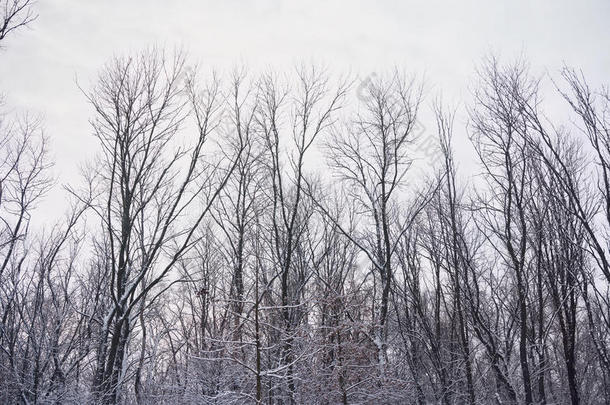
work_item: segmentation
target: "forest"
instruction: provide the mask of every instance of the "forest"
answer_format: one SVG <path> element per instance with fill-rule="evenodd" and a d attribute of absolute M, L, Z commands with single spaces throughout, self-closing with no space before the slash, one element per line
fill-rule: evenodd
<path fill-rule="evenodd" d="M 80 182 L 58 185 L 53 175 L 52 142 L 40 120 L 12 113 L 3 104 L 0 119 L 0 404 L 605 404 L 610 394 L 610 89 L 591 86 L 578 67 L 564 65 L 556 76 L 534 73 L 525 59 L 508 62 L 489 55 L 472 68 L 477 80 L 469 103 L 455 108 L 428 90 L 421 76 L 397 69 L 362 80 L 303 63 L 290 71 L 253 72 L 243 68 L 210 73 L 191 64 L 187 52 L 153 47 L 108 60 L 93 83 L 81 83 L 82 101 L 90 107 L 90 137 L 98 154 L 83 166 Z M 30 0 L 3 0 L 0 15 L 1 52 L 17 52 L 6 39 L 36 19 Z M 462 174 L 454 132 L 466 131 L 477 167 L 473 176 Z M 62 187 L 68 209 L 42 213 L 39 206 L 52 187 Z M 557 119 L 544 100 L 556 96 L 568 114 Z M 54 226 L 41 226 L 41 217 L 54 218 Z"/>

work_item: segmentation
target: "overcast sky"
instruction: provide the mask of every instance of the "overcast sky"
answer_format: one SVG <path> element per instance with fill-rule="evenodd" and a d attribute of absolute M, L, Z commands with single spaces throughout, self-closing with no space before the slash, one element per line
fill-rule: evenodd
<path fill-rule="evenodd" d="M 73 180 L 76 167 L 95 149 L 88 122 L 91 112 L 76 84 L 76 79 L 87 89 L 104 62 L 111 57 L 153 45 L 181 46 L 201 65 L 222 68 L 242 63 L 255 67 L 272 67 L 281 69 L 301 61 L 321 62 L 335 70 L 349 70 L 362 76 L 398 65 L 410 71 L 425 74 L 428 92 L 432 94 L 442 91 L 444 98 L 454 103 L 466 101 L 468 85 L 472 84 L 474 68 L 485 54 L 493 51 L 509 61 L 524 53 L 536 72 L 556 72 L 563 63 L 581 68 L 593 84 L 607 83 L 610 70 L 610 1 L 397 1 L 298 1 L 267 0 L 246 2 L 242 0 L 190 1 L 127 1 L 39 0 L 37 7 L 39 18 L 28 28 L 5 40 L 5 49 L 0 50 L 0 91 L 5 94 L 8 106 L 19 111 L 28 110 L 43 115 L 60 181 Z"/>

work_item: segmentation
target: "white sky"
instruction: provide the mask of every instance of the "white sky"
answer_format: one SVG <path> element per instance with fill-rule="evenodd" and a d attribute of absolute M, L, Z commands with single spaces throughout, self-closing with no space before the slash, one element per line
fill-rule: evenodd
<path fill-rule="evenodd" d="M 81 86 L 87 89 L 104 62 L 113 56 L 141 49 L 151 45 L 181 46 L 204 67 L 226 68 L 242 63 L 250 66 L 283 69 L 301 61 L 321 62 L 335 71 L 349 70 L 362 76 L 400 66 L 409 71 L 425 75 L 429 95 L 433 96 L 442 91 L 444 98 L 453 103 L 466 102 L 475 67 L 490 50 L 509 60 L 525 54 L 536 72 L 556 72 L 563 62 L 582 69 L 589 80 L 596 85 L 609 82 L 610 64 L 610 1 L 404 1 L 392 0 L 370 1 L 299 1 L 265 0 L 248 2 L 244 0 L 198 1 L 39 0 L 37 7 L 39 17 L 29 29 L 20 31 L 6 40 L 0 54 L 0 92 L 5 94 L 8 106 L 18 111 L 29 110 L 43 115 L 60 182 L 78 180 L 77 166 L 96 150 L 88 121 L 92 113 L 75 83 L 77 76 Z"/>

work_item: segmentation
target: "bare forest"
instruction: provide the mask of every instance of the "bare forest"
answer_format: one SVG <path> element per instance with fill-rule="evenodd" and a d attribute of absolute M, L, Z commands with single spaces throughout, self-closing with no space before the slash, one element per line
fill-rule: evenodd
<path fill-rule="evenodd" d="M 397 68 L 361 81 L 349 74 L 337 75 L 315 64 L 300 64 L 290 71 L 255 72 L 242 67 L 210 74 L 190 62 L 188 53 L 171 48 L 154 47 L 109 59 L 94 82 L 79 82 L 83 104 L 89 105 L 90 136 L 97 157 L 84 163 L 79 181 L 59 184 L 53 175 L 52 138 L 39 119 L 3 111 L 0 120 L 0 404 L 605 404 L 610 396 L 610 96 L 608 88 L 592 86 L 578 66 L 565 66 L 548 74 L 533 71 L 525 59 L 514 61 L 483 55 L 472 71 L 476 79 L 468 103 L 451 106 L 426 85 L 435 79 Z M 10 41 L 15 33 L 37 23 L 36 5 L 29 0 L 0 0 L 0 52 L 19 52 Z M 462 172 L 453 133 L 467 132 L 477 170 L 471 175 Z M 50 189 L 59 187 L 65 195 L 67 209 L 41 212 L 40 205 Z M 569 114 L 556 118 L 546 100 L 552 96 Z M 55 226 L 41 225 L 40 217 L 53 218 Z"/>

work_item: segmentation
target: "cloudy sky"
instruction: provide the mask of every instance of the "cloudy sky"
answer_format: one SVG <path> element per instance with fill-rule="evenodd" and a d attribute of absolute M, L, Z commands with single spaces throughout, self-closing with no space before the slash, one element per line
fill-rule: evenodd
<path fill-rule="evenodd" d="M 27 110 L 42 115 L 57 163 L 56 170 L 61 182 L 72 179 L 79 164 L 95 150 L 88 121 L 92 113 L 76 83 L 87 89 L 104 62 L 114 55 L 120 55 L 154 45 L 183 47 L 199 65 L 224 68 L 240 64 L 281 69 L 302 61 L 322 63 L 338 71 L 350 71 L 363 77 L 372 72 L 387 70 L 397 65 L 426 76 L 428 94 L 443 93 L 444 98 L 454 104 L 466 102 L 474 68 L 484 55 L 493 52 L 508 60 L 525 55 L 536 72 L 556 72 L 563 63 L 581 68 L 593 85 L 607 83 L 610 70 L 610 2 L 606 0 L 594 1 L 406 1 L 390 0 L 368 1 L 295 1 L 271 0 L 251 1 L 239 0 L 205 1 L 127 1 L 39 0 L 37 7 L 39 18 L 30 27 L 9 38 L 0 52 L 0 87 L 10 108 L 19 111 Z"/>

